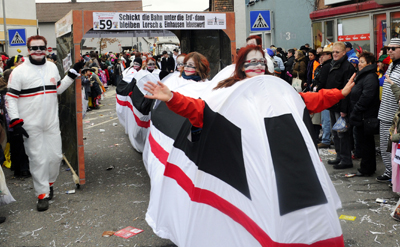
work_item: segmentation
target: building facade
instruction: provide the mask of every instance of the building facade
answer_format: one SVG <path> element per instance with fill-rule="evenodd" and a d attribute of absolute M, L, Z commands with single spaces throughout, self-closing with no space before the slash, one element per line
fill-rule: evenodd
<path fill-rule="evenodd" d="M 26 44 L 26 39 L 31 36 L 37 34 L 38 22 L 37 24 L 36 9 L 35 0 L 18 0 L 18 4 L 13 0 L 3 0 L 0 4 L 0 51 L 6 51 L 9 56 L 21 55 L 26 56 L 28 55 Z M 3 1 L 5 8 L 5 13 L 6 21 L 4 26 L 3 5 Z M 7 29 L 7 32 L 5 32 L 5 25 Z M 23 8 L 20 6 L 24 6 Z M 11 35 L 7 34 L 10 33 Z"/>
<path fill-rule="evenodd" d="M 311 43 L 311 21 L 309 18 L 309 14 L 313 11 L 314 7 L 312 1 L 300 0 L 234 0 L 234 6 L 236 25 L 236 40 L 237 48 L 243 47 L 246 43 L 245 39 L 250 35 L 260 35 L 263 41 L 263 47 L 268 47 L 272 45 L 286 49 L 297 47 L 298 48 L 307 43 Z M 254 25 L 254 21 L 255 19 L 250 17 L 258 11 L 266 11 L 270 10 L 270 31 L 263 31 L 251 30 Z"/>
<path fill-rule="evenodd" d="M 309 14 L 312 21 L 312 25 L 313 47 L 320 47 L 335 41 L 351 42 L 354 48 L 366 50 L 378 55 L 380 50 L 391 38 L 400 37 L 400 4 L 398 0 L 355 1 L 343 0 L 326 0 L 317 8 L 319 9 Z"/>

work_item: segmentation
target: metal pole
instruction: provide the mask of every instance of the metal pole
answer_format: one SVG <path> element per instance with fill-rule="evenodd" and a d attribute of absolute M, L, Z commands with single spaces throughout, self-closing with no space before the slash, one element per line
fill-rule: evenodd
<path fill-rule="evenodd" d="M 3 15 L 4 31 L 5 42 L 4 45 L 5 49 L 5 53 L 8 54 L 8 35 L 6 23 L 6 17 L 5 4 L 5 0 L 2 0 Z"/>

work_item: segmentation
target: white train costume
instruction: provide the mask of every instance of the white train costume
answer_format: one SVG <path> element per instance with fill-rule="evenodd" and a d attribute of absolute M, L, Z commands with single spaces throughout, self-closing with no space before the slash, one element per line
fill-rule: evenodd
<path fill-rule="evenodd" d="M 62 158 L 62 148 L 58 112 L 58 103 L 57 94 L 63 93 L 74 81 L 78 74 L 77 71 L 81 66 L 73 65 L 76 70 L 71 69 L 62 81 L 55 63 L 45 62 L 41 64 L 32 59 L 27 59 L 24 63 L 13 70 L 8 83 L 8 87 L 9 91 L 6 95 L 6 106 L 11 120 L 10 127 L 23 126 L 30 138 L 24 137 L 24 144 L 26 152 L 29 158 L 30 169 L 33 179 L 35 194 L 39 199 L 48 198 L 51 184 L 55 182 L 59 173 L 59 169 Z"/>

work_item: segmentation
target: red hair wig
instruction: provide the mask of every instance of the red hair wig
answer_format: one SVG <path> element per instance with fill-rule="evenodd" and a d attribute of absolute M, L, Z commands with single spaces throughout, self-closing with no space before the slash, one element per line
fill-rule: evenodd
<path fill-rule="evenodd" d="M 156 60 L 152 57 L 148 57 L 146 61 L 147 65 L 149 61 L 154 61 L 156 64 Z"/>
<path fill-rule="evenodd" d="M 246 42 L 248 42 L 250 40 L 254 39 L 256 40 L 256 44 L 259 45 L 261 45 L 262 41 L 261 37 L 257 35 L 252 35 L 246 38 Z"/>
<path fill-rule="evenodd" d="M 230 77 L 218 83 L 218 84 L 214 89 L 224 88 L 229 87 L 233 85 L 237 82 L 246 78 L 246 74 L 243 70 L 244 64 L 246 62 L 246 58 L 248 54 L 252 51 L 257 51 L 261 52 L 262 55 L 265 59 L 265 55 L 263 50 L 261 46 L 257 45 L 249 45 L 245 47 L 243 47 L 239 50 L 236 62 L 234 74 Z M 265 73 L 269 74 L 267 65 L 266 64 Z"/>
<path fill-rule="evenodd" d="M 208 79 L 206 78 L 208 77 L 210 70 L 210 66 L 208 61 L 206 57 L 203 55 L 197 52 L 192 52 L 187 55 L 186 56 L 184 60 L 184 64 L 186 64 L 188 60 L 192 58 L 195 63 L 196 71 L 196 75 L 200 76 L 202 80 Z"/>
<path fill-rule="evenodd" d="M 47 41 L 45 37 L 38 35 L 33 36 L 29 37 L 26 43 L 29 50 L 30 44 L 30 42 L 33 40 L 43 40 L 45 44 L 46 48 L 47 46 Z"/>

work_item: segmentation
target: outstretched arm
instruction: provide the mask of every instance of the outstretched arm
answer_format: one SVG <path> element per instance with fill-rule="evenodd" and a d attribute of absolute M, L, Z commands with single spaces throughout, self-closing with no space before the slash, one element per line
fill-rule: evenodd
<path fill-rule="evenodd" d="M 161 82 L 159 80 L 157 84 L 149 82 L 144 86 L 144 89 L 152 94 L 143 96 L 150 99 L 157 99 L 166 102 L 168 108 L 179 115 L 189 119 L 192 125 L 199 128 L 203 128 L 203 118 L 205 103 L 202 99 L 196 99 L 189 97 L 187 97 L 177 92 L 170 91 L 168 87 Z"/>
<path fill-rule="evenodd" d="M 61 94 L 73 83 L 77 76 L 78 78 L 79 74 L 80 76 L 79 71 L 83 68 L 84 62 L 83 58 L 82 60 L 74 64 L 73 68 L 69 70 L 66 76 L 61 80 L 57 82 L 57 94 Z"/>
<path fill-rule="evenodd" d="M 342 99 L 346 97 L 351 91 L 352 87 L 355 85 L 354 81 L 355 73 L 346 85 L 342 90 L 334 89 L 322 89 L 316 93 L 312 92 L 300 93 L 301 96 L 305 102 L 306 106 L 310 113 L 317 113 L 329 108 L 337 103 Z"/>

